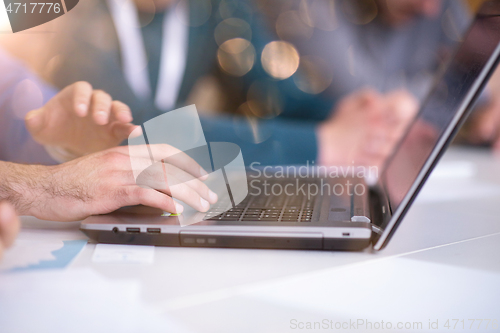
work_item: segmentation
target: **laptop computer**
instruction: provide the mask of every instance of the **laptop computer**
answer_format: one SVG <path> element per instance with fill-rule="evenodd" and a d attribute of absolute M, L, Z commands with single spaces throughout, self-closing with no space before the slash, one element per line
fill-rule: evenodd
<path fill-rule="evenodd" d="M 199 247 L 276 248 L 329 250 L 359 250 L 372 246 L 376 250 L 382 250 L 388 243 L 435 166 L 472 109 L 477 99 L 497 65 L 500 57 L 500 1 L 489 1 L 482 6 L 471 26 L 448 63 L 436 78 L 433 88 L 422 105 L 420 110 L 389 158 L 374 183 L 368 186 L 365 177 L 367 173 L 354 169 L 332 175 L 332 169 L 306 167 L 306 177 L 282 167 L 249 170 L 250 193 L 242 202 L 227 210 L 214 205 L 208 213 L 186 211 L 179 216 L 164 216 L 162 211 L 146 207 L 128 207 L 109 214 L 89 217 L 82 222 L 81 230 L 93 240 L 104 243 Z M 272 172 L 280 172 L 280 177 L 275 176 Z"/>

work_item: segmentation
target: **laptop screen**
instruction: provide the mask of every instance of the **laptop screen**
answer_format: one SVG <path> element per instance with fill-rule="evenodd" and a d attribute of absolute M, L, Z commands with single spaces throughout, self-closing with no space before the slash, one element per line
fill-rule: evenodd
<path fill-rule="evenodd" d="M 479 93 L 484 83 L 496 61 L 500 39 L 500 2 L 487 2 L 481 9 L 454 55 L 444 70 L 435 82 L 434 86 L 416 117 L 385 166 L 381 178 L 382 184 L 389 200 L 392 212 L 395 216 L 399 209 L 409 204 L 431 167 L 439 152 L 445 145 L 461 117 L 470 107 L 474 99 Z M 392 225 L 382 225 L 382 229 L 391 229 Z M 392 219 L 398 219 L 397 215 Z"/>

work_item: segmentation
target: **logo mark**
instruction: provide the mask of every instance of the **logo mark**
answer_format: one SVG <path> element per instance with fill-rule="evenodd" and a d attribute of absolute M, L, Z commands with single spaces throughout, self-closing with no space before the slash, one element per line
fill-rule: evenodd
<path fill-rule="evenodd" d="M 179 179 L 172 181 L 168 179 L 165 166 L 169 164 L 182 165 L 182 161 L 187 155 L 199 164 L 209 174 L 208 179 L 204 181 L 211 190 L 217 194 L 219 199 L 209 214 L 204 214 L 204 219 L 218 215 L 234 207 L 243 201 L 248 194 L 247 176 L 242 153 L 238 145 L 227 142 L 206 142 L 197 111 L 195 105 L 190 105 L 158 116 L 142 124 L 141 128 L 131 133 L 128 140 L 130 159 L 136 183 L 140 186 L 162 190 L 168 189 L 174 198 L 176 189 L 179 184 Z M 199 220 L 192 220 L 182 225 L 199 222 Z M 190 180 L 185 178 L 181 182 L 186 182 Z"/>

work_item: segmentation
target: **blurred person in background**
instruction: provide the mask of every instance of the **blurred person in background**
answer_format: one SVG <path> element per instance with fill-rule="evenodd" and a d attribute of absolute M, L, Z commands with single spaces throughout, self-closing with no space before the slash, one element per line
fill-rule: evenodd
<path fill-rule="evenodd" d="M 61 88 L 77 81 L 88 81 L 94 87 L 105 91 L 130 106 L 135 123 L 139 124 L 170 110 L 193 102 L 192 95 L 207 76 L 220 70 L 235 77 L 237 86 L 245 86 L 260 78 L 259 67 L 273 68 L 275 77 L 279 79 L 283 70 L 281 58 L 283 52 L 280 44 L 265 51 L 259 47 L 265 44 L 267 36 L 264 26 L 260 25 L 253 3 L 245 1 L 223 1 L 193 0 L 189 1 L 163 0 L 147 1 L 97 0 L 82 3 L 67 15 L 68 25 L 58 31 L 59 46 L 55 47 L 56 58 L 50 78 L 57 87 Z M 372 90 L 364 90 L 353 94 L 334 107 L 330 100 L 325 104 L 317 100 L 303 107 L 300 116 L 285 112 L 259 114 L 259 103 L 247 103 L 242 108 L 248 107 L 254 113 L 239 117 L 203 117 L 202 123 L 207 141 L 231 141 L 241 146 L 246 163 L 259 162 L 263 164 L 300 164 L 313 161 L 328 165 L 351 164 L 381 165 L 389 153 L 416 110 L 416 103 L 409 94 L 398 92 L 383 95 Z M 253 36 L 246 36 L 240 22 L 252 22 L 253 18 L 257 27 Z M 34 134 L 39 143 L 53 138 L 42 138 Z M 283 110 L 289 106 L 298 107 L 289 102 Z M 328 116 L 332 108 L 338 111 Z M 256 90 L 266 89 L 264 84 Z M 200 99 L 207 100 L 209 95 Z"/>
<path fill-rule="evenodd" d="M 270 31 L 277 37 L 294 45 L 301 56 L 301 62 L 293 78 L 297 91 L 315 95 L 319 94 L 329 99 L 338 99 L 347 94 L 364 87 L 371 87 L 381 92 L 386 92 L 396 89 L 406 89 L 420 100 L 426 96 L 431 86 L 434 76 L 442 63 L 446 61 L 470 23 L 470 15 L 464 2 L 460 0 L 339 0 L 332 1 L 304 0 L 287 1 L 281 0 L 273 0 L 262 11 L 266 16 Z"/>
<path fill-rule="evenodd" d="M 281 96 L 274 98 L 289 101 L 300 107 L 284 108 L 284 113 L 303 114 L 304 103 L 310 104 L 312 100 L 335 101 L 350 93 L 364 87 L 371 87 L 382 93 L 397 89 L 406 89 L 420 101 L 424 99 L 431 88 L 435 75 L 454 50 L 470 23 L 471 17 L 466 1 L 458 0 L 337 0 L 333 1 L 307 0 L 286 1 L 276 0 L 267 2 L 259 1 L 265 21 L 274 37 L 288 43 L 295 48 L 295 52 L 300 55 L 300 63 L 293 75 L 283 82 L 272 82 L 267 85 L 281 85 Z M 500 85 L 495 75 L 490 82 L 489 89 L 479 101 L 475 112 L 460 135 L 460 141 L 477 144 L 490 144 L 500 150 L 500 103 L 497 97 Z M 320 121 L 328 115 L 317 113 Z M 474 1 L 474 7 L 479 8 L 481 1 Z M 244 94 L 252 94 L 251 87 Z M 477 43 L 481 43 L 480 35 Z"/>

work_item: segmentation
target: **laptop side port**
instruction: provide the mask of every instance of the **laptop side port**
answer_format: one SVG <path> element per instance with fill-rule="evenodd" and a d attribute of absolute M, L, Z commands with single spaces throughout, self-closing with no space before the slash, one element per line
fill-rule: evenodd
<path fill-rule="evenodd" d="M 161 233 L 161 228 L 147 228 L 147 232 L 150 233 Z"/>
<path fill-rule="evenodd" d="M 350 235 L 350 233 L 348 232 L 343 232 L 342 235 L 344 237 L 349 237 Z"/>
<path fill-rule="evenodd" d="M 140 228 L 126 228 L 126 231 L 132 233 L 140 233 Z"/>

